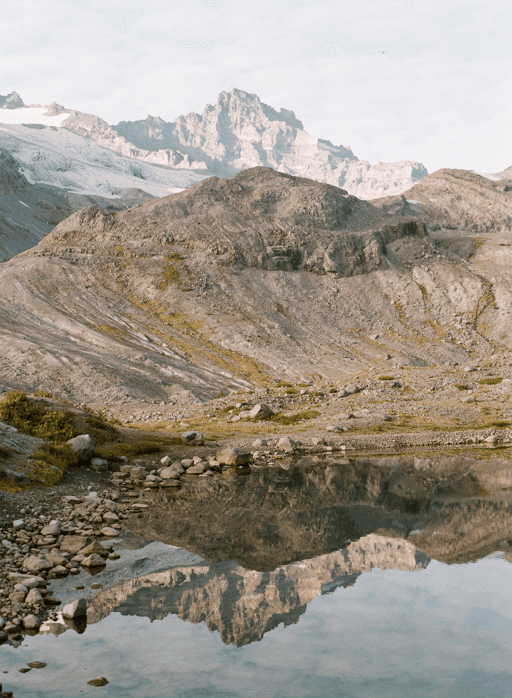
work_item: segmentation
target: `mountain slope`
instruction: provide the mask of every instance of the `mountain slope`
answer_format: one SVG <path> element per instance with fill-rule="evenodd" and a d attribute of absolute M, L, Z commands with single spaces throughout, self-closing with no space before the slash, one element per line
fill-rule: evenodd
<path fill-rule="evenodd" d="M 478 247 L 478 262 L 464 260 L 447 246 L 432 242 L 420 217 L 392 215 L 337 188 L 263 168 L 252 168 L 228 180 L 210 178 L 182 192 L 111 214 L 95 206 L 70 216 L 35 247 L 0 267 L 0 337 L 4 350 L 0 362 L 0 373 L 28 389 L 56 390 L 79 402 L 121 404 L 144 399 L 152 402 L 209 399 L 221 389 L 267 383 L 276 377 L 323 375 L 334 380 L 372 365 L 384 365 L 389 352 L 397 363 L 421 366 L 460 362 L 500 347 L 512 347 L 509 276 L 506 264 L 510 233 Z M 505 206 L 511 195 L 483 178 L 483 187 L 491 186 Z M 497 276 L 495 259 L 503 259 L 503 275 Z"/>

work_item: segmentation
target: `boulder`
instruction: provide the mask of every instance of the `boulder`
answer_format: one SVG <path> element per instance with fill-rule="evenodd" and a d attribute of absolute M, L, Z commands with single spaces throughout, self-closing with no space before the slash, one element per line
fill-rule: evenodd
<path fill-rule="evenodd" d="M 93 540 L 90 544 L 83 548 L 80 552 L 85 557 L 95 554 L 99 555 L 103 557 L 108 557 L 108 550 L 101 545 L 97 540 Z"/>
<path fill-rule="evenodd" d="M 30 614 L 23 618 L 23 624 L 24 628 L 32 630 L 38 630 L 41 625 L 41 621 L 36 615 Z"/>
<path fill-rule="evenodd" d="M 198 475 L 203 473 L 204 471 L 204 467 L 201 463 L 196 465 L 192 466 L 187 470 L 187 474 L 193 474 Z"/>
<path fill-rule="evenodd" d="M 48 574 L 48 579 L 58 579 L 66 577 L 69 575 L 69 570 L 62 565 L 57 565 L 51 569 Z"/>
<path fill-rule="evenodd" d="M 165 479 L 163 480 L 174 479 L 179 479 L 180 477 L 178 470 L 172 467 L 165 467 L 160 473 L 160 478 Z"/>
<path fill-rule="evenodd" d="M 62 614 L 63 618 L 73 619 L 77 618 L 81 618 L 87 615 L 87 602 L 85 598 L 80 598 L 64 606 L 62 610 Z"/>
<path fill-rule="evenodd" d="M 82 560 L 81 564 L 85 567 L 93 568 L 102 567 L 106 565 L 104 559 L 98 554 L 94 553 Z"/>
<path fill-rule="evenodd" d="M 108 461 L 104 459 L 98 458 L 92 458 L 90 462 L 90 467 L 94 470 L 98 472 L 103 472 L 108 470 Z"/>
<path fill-rule="evenodd" d="M 169 479 L 168 480 L 164 480 L 160 485 L 161 488 L 180 488 L 181 486 L 181 480 Z"/>
<path fill-rule="evenodd" d="M 204 444 L 204 436 L 201 432 L 197 431 L 188 431 L 181 434 L 181 439 L 183 443 L 191 445 L 197 445 L 199 446 Z"/>
<path fill-rule="evenodd" d="M 249 412 L 250 418 L 255 419 L 264 419 L 270 417 L 276 413 L 267 405 L 262 403 L 258 403 Z"/>
<path fill-rule="evenodd" d="M 56 536 L 60 535 L 61 529 L 61 522 L 56 520 L 52 520 L 48 525 L 44 526 L 41 532 L 41 536 Z"/>
<path fill-rule="evenodd" d="M 2 466 L 0 469 L 0 475 L 6 479 L 9 480 L 15 484 L 31 484 L 32 481 L 30 477 L 24 474 L 20 473 L 16 471 Z"/>
<path fill-rule="evenodd" d="M 247 464 L 251 461 L 252 456 L 250 452 L 231 446 L 227 446 L 217 453 L 215 457 L 217 462 L 221 464 L 233 466 L 239 466 Z"/>
<path fill-rule="evenodd" d="M 74 535 L 65 536 L 64 537 L 60 544 L 60 549 L 62 552 L 69 553 L 75 555 L 91 543 L 93 539 L 85 537 Z"/>
<path fill-rule="evenodd" d="M 32 588 L 28 593 L 25 599 L 25 603 L 29 605 L 40 605 L 44 604 L 44 599 L 40 591 L 36 588 Z"/>
<path fill-rule="evenodd" d="M 23 563 L 23 567 L 27 570 L 32 573 L 36 573 L 52 569 L 53 563 L 48 560 L 44 558 L 33 555 L 30 555 Z"/>
<path fill-rule="evenodd" d="M 172 459 L 168 456 L 167 455 L 163 457 L 160 462 L 162 466 L 168 466 L 172 464 Z"/>
<path fill-rule="evenodd" d="M 297 450 L 300 446 L 300 442 L 295 441 L 288 436 L 283 436 L 285 437 L 280 438 L 277 444 L 277 448 L 286 452 L 293 452 Z"/>
<path fill-rule="evenodd" d="M 106 537 L 116 537 L 119 535 L 119 531 L 111 527 L 102 527 L 100 531 L 101 534 Z"/>
<path fill-rule="evenodd" d="M 80 435 L 74 438 L 67 441 L 67 445 L 71 448 L 71 450 L 78 454 L 82 461 L 87 461 L 92 455 L 94 451 L 94 441 L 88 433 L 84 435 Z"/>
<path fill-rule="evenodd" d="M 110 524 L 115 523 L 119 521 L 119 517 L 115 513 L 111 511 L 108 511 L 104 513 L 102 518 L 105 523 Z"/>

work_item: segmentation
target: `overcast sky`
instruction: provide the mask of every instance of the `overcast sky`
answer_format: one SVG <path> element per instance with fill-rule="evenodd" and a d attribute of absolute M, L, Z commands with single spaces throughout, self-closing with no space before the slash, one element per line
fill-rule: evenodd
<path fill-rule="evenodd" d="M 3 3 L 0 27 L 0 95 L 16 89 L 27 103 L 57 103 L 100 116 L 110 123 L 159 115 L 167 121 L 215 102 L 220 91 L 237 88 L 257 94 L 264 103 L 293 110 L 311 135 L 352 147 L 356 156 L 374 163 L 408 159 L 422 162 L 430 172 L 446 166 L 494 173 L 512 165 L 512 3 L 508 0 L 302 0 L 143 0 L 19 0 Z"/>

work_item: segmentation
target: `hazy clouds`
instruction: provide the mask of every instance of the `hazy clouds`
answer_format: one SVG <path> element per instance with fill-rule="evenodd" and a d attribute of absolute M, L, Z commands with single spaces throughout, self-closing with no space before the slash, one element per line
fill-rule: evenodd
<path fill-rule="evenodd" d="M 493 171 L 512 165 L 512 92 L 509 85 L 512 72 L 512 7 L 507 0 L 430 0 L 429 4 L 415 0 L 306 1 L 234 0 L 173 2 L 121 0 L 83 0 L 82 4 L 72 0 L 19 0 L 4 7 L 0 33 L 0 94 L 16 89 L 27 103 L 48 103 L 55 100 L 69 107 L 97 114 L 113 124 L 122 119 L 145 118 L 149 112 L 170 121 L 183 112 L 202 111 L 206 103 L 215 101 L 219 92 L 237 87 L 257 94 L 270 105 L 294 110 L 310 134 L 352 147 L 356 156 L 374 161 L 420 160 L 431 171 L 444 166 Z"/>

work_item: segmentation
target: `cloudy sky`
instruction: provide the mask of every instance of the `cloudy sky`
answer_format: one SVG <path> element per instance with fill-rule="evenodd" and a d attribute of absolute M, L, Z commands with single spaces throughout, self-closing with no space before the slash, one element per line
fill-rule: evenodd
<path fill-rule="evenodd" d="M 430 172 L 444 166 L 495 172 L 512 165 L 512 3 L 508 0 L 260 0 L 186 0 L 26 0 L 3 3 L 0 27 L 0 95 L 16 89 L 27 103 L 48 104 L 55 100 L 64 106 L 99 115 L 110 123 L 158 115 L 170 122 L 183 113 L 202 110 L 207 103 L 215 103 L 218 93 L 235 87 L 258 95 L 267 105 L 293 110 L 311 135 L 349 146 L 361 160 L 391 162 L 406 159 L 421 161 Z"/>

